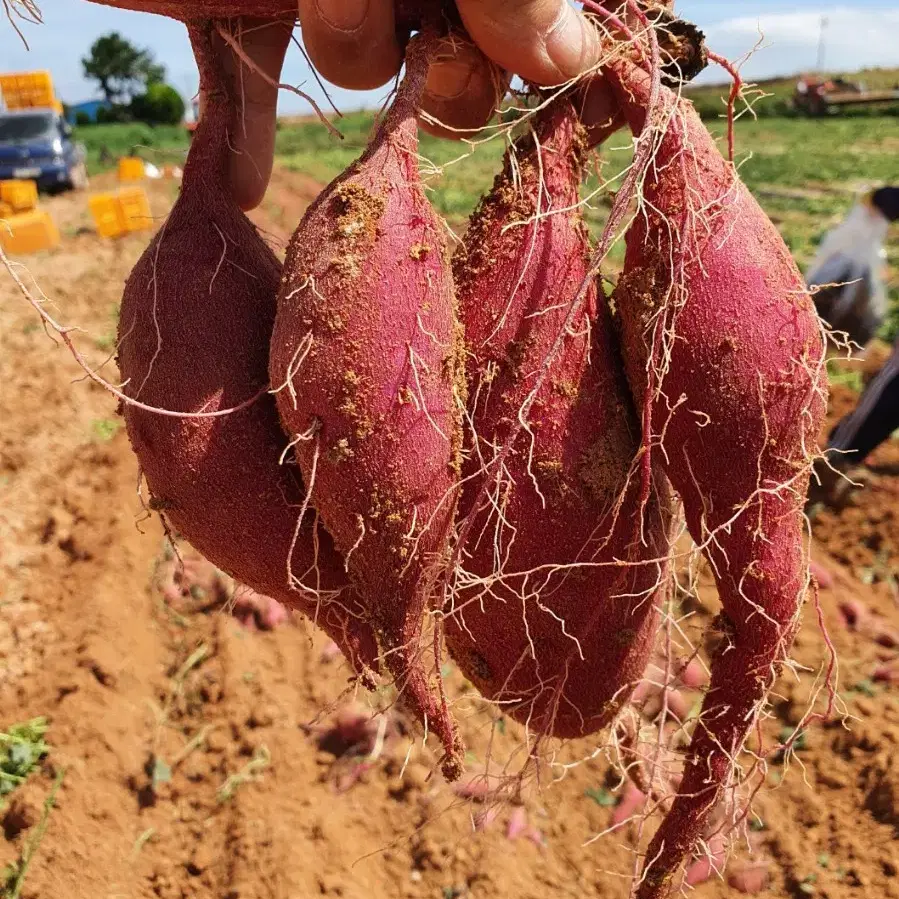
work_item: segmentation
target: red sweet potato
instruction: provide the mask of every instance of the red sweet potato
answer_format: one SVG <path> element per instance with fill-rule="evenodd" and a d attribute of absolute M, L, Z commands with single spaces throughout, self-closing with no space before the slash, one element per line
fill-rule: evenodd
<path fill-rule="evenodd" d="M 232 19 L 240 17 L 249 17 L 259 20 L 281 20 L 294 21 L 298 14 L 298 0 L 92 0 L 92 2 L 124 9 L 162 15 L 187 22 L 194 22 L 215 19 Z M 400 32 L 420 25 L 422 14 L 442 9 L 454 17 L 454 7 L 450 0 L 397 0 L 395 11 L 395 21 Z"/>
<path fill-rule="evenodd" d="M 280 263 L 231 199 L 225 185 L 230 129 L 237 127 L 233 94 L 212 50 L 211 25 L 191 27 L 191 36 L 208 100 L 186 164 L 181 194 L 170 215 L 130 274 L 123 296 L 118 339 L 118 362 L 127 395 L 140 404 L 193 415 L 238 407 L 257 395 L 256 402 L 222 417 L 181 417 L 164 415 L 125 403 L 122 408 L 127 431 L 152 495 L 150 505 L 214 564 L 255 590 L 306 612 L 332 636 L 359 671 L 373 663 L 377 647 L 346 582 L 342 561 L 313 514 L 298 522 L 304 491 L 295 468 L 278 464 L 287 440 L 279 425 L 274 399 L 267 391 L 269 341 L 274 322 Z"/>
<path fill-rule="evenodd" d="M 93 0 L 93 2 L 125 9 L 162 15 L 190 22 L 213 19 L 223 19 L 246 16 L 270 19 L 276 18 L 294 20 L 297 14 L 297 0 Z"/>
<path fill-rule="evenodd" d="M 803 503 L 827 396 L 820 328 L 800 274 L 780 236 L 721 153 L 691 105 L 663 87 L 656 117 L 650 122 L 656 142 L 654 162 L 643 185 L 641 206 L 628 233 L 625 268 L 614 295 L 627 373 L 636 402 L 652 419 L 646 443 L 683 499 L 689 530 L 713 567 L 723 608 L 714 625 L 720 637 L 700 723 L 696 726 L 680 793 L 649 847 L 639 898 L 652 899 L 669 895 L 678 867 L 696 846 L 709 813 L 735 775 L 735 761 L 790 648 L 808 583 L 808 561 L 803 548 Z M 635 135 L 643 131 L 650 102 L 650 79 L 644 71 L 622 60 L 607 69 L 609 81 Z"/>
<path fill-rule="evenodd" d="M 407 703 L 443 741 L 447 776 L 458 775 L 461 746 L 438 685 L 431 684 L 421 659 L 422 621 L 445 559 L 456 500 L 464 387 L 453 283 L 443 226 L 425 196 L 418 171 L 416 115 L 427 72 L 432 36 L 421 34 L 410 43 L 406 59 L 406 75 L 395 100 L 364 154 L 322 192 L 306 213 L 289 245 L 271 348 L 271 376 L 283 425 L 293 438 L 295 453 L 311 491 L 311 498 L 343 555 L 375 628 L 386 665 Z"/>
<path fill-rule="evenodd" d="M 640 434 L 604 300 L 587 277 L 590 247 L 577 202 L 585 139 L 570 101 L 560 98 L 539 115 L 534 131 L 521 138 L 507 155 L 502 172 L 477 209 L 453 262 L 469 356 L 468 377 L 472 431 L 459 516 L 471 520 L 461 560 L 465 572 L 446 622 L 447 646 L 467 677 L 487 696 L 538 733 L 570 738 L 594 732 L 610 721 L 641 677 L 654 642 L 667 567 L 669 508 L 664 486 L 655 488 L 640 517 L 641 477 L 632 474 Z M 569 310 L 585 280 L 589 288 L 570 321 Z M 500 466 L 495 455 L 510 439 L 515 441 Z M 565 337 L 555 356 L 552 349 L 560 334 Z M 551 360 L 541 385 L 537 383 L 547 359 Z M 513 435 L 521 415 L 527 426 Z M 533 404 L 521 410 L 535 389 Z"/>

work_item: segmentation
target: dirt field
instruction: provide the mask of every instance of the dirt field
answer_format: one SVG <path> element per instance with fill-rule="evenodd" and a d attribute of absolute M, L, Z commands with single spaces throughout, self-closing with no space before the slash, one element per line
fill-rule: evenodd
<path fill-rule="evenodd" d="M 160 525 L 143 513 L 137 490 L 137 467 L 109 395 L 83 378 L 65 347 L 54 345 L 4 271 L 0 278 L 0 729 L 37 716 L 47 716 L 49 755 L 1 809 L 0 869 L 28 858 L 41 832 L 41 814 L 58 773 L 65 776 L 21 886 L 21 897 L 77 899 L 300 899 L 322 895 L 354 899 L 488 897 L 511 899 L 596 896 L 613 899 L 627 897 L 636 822 L 590 842 L 623 813 L 618 799 L 629 792 L 611 772 L 604 748 L 607 736 L 559 747 L 554 760 L 511 801 L 482 804 L 476 783 L 459 795 L 440 780 L 435 755 L 394 711 L 342 741 L 323 733 L 332 711 L 352 699 L 347 670 L 324 641 L 298 620 L 265 632 L 222 611 L 222 585 L 195 566 L 190 594 L 179 598 L 177 567 L 166 550 Z M 763 897 L 899 898 L 899 443 L 893 441 L 875 458 L 876 481 L 853 507 L 819 517 L 814 556 L 831 577 L 821 596 L 823 617 L 839 656 L 839 706 L 844 714 L 809 729 L 789 766 L 772 757 L 747 835 L 736 843 L 727 873 L 696 886 L 697 899 L 730 896 L 761 879 Z M 47 200 L 64 236 L 60 249 L 26 260 L 59 321 L 84 328 L 77 339 L 95 363 L 111 352 L 122 282 L 146 243 L 145 234 L 110 244 L 91 233 L 83 196 Z M 483 772 L 486 757 L 522 761 L 521 732 L 471 696 L 449 671 L 473 772 Z M 783 679 L 766 730 L 775 740 L 801 720 L 826 653 L 811 602 L 794 656 L 807 670 Z M 275 241 L 284 239 L 316 187 L 279 171 L 258 221 Z M 691 624 L 695 635 L 715 615 L 716 601 L 703 576 Z M 153 213 L 163 216 L 175 192 L 172 184 L 152 184 Z M 835 395 L 834 415 L 844 411 L 852 397 L 842 390 Z M 373 708 L 385 699 L 359 692 L 355 700 Z"/>

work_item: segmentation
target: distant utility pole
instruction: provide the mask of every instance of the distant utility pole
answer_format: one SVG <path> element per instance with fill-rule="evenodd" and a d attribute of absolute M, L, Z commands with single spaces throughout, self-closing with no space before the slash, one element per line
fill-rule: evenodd
<path fill-rule="evenodd" d="M 190 110 L 188 117 L 188 121 L 193 121 L 195 118 L 192 102 L 198 96 L 198 89 L 196 89 L 197 79 L 197 75 L 186 71 L 181 74 L 179 79 L 184 91 L 184 97 Z"/>
<path fill-rule="evenodd" d="M 816 68 L 819 73 L 823 72 L 825 57 L 826 40 L 825 42 L 826 30 L 830 20 L 825 16 L 821 16 L 820 31 L 817 55 L 817 64 Z"/>

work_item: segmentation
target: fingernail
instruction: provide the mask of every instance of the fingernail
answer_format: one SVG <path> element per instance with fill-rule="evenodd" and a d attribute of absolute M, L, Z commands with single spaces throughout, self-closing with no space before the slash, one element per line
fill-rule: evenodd
<path fill-rule="evenodd" d="M 319 15 L 326 23 L 336 30 L 343 31 L 354 31 L 362 25 L 368 15 L 369 9 L 369 0 L 316 0 L 315 5 Z"/>
<path fill-rule="evenodd" d="M 454 99 L 462 94 L 468 88 L 474 70 L 471 61 L 460 58 L 449 61 L 432 64 L 429 70 L 425 89 L 427 94 L 435 98 L 443 100 Z"/>
<path fill-rule="evenodd" d="M 598 43 L 595 30 L 582 15 L 565 3 L 562 7 L 559 19 L 547 35 L 545 44 L 547 55 L 564 78 L 570 78 L 580 74 L 596 61 Z"/>

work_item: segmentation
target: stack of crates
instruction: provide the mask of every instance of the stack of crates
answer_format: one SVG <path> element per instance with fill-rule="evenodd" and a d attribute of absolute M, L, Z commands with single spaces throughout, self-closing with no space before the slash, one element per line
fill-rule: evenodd
<path fill-rule="evenodd" d="M 130 233 L 151 228 L 153 224 L 152 216 L 147 195 L 143 188 L 139 187 L 120 188 L 116 193 L 100 193 L 92 195 L 89 199 L 89 205 L 98 233 L 103 237 L 114 238 Z"/>
<path fill-rule="evenodd" d="M 50 72 L 45 70 L 40 71 L 7 73 L 0 74 L 0 92 L 5 107 L 10 110 L 34 108 L 51 108 L 60 114 L 64 113 L 62 103 L 56 97 Z"/>
<path fill-rule="evenodd" d="M 5 253 L 17 255 L 31 253 L 55 247 L 59 242 L 59 232 L 50 214 L 37 208 L 38 194 L 36 182 L 27 180 L 0 181 L 0 233 L 0 245 Z"/>

